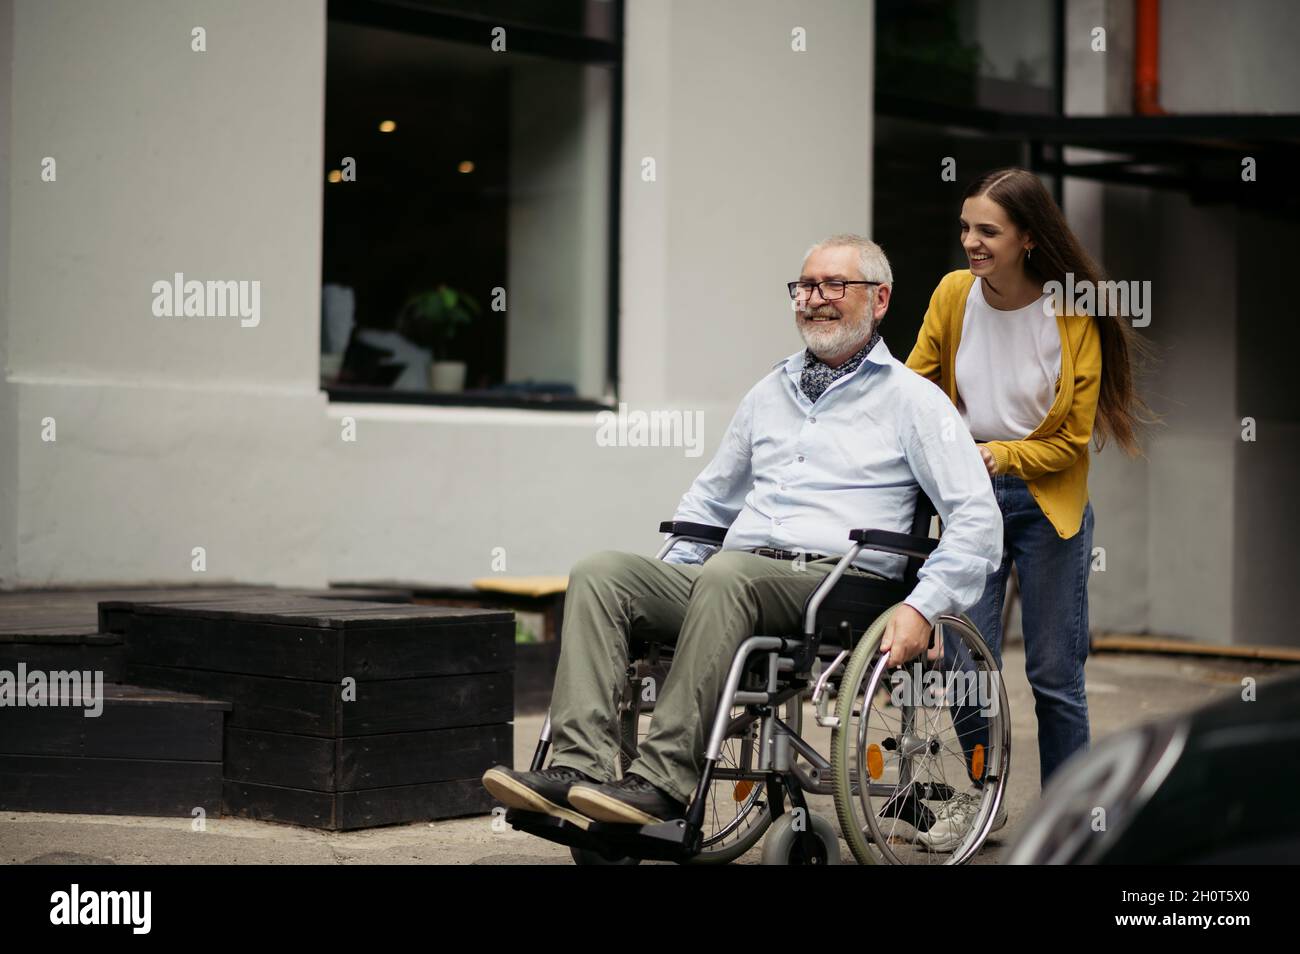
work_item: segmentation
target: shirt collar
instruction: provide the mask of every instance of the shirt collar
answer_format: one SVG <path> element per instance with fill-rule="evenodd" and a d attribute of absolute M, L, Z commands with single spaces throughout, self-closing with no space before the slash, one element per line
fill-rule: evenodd
<path fill-rule="evenodd" d="M 775 362 L 770 368 L 775 369 L 785 366 L 786 373 L 792 377 L 796 377 L 801 374 L 804 366 L 804 356 L 807 349 L 802 347 L 800 350 Z M 893 358 L 882 336 L 876 344 L 867 354 L 864 359 L 863 364 L 869 362 L 879 365 L 886 365 L 892 362 Z M 859 365 L 854 374 L 861 370 L 862 365 Z"/>

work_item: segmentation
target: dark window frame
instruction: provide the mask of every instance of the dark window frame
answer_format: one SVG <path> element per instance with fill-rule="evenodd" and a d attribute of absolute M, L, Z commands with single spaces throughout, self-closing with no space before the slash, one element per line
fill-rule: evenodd
<path fill-rule="evenodd" d="M 609 68 L 611 84 L 611 106 L 609 138 L 610 178 L 608 186 L 606 364 L 603 399 L 522 394 L 490 396 L 331 385 L 321 386 L 330 402 L 346 402 L 516 408 L 577 411 L 616 409 L 619 392 L 618 357 L 619 351 L 621 146 L 623 120 L 624 0 L 610 0 L 614 39 L 607 40 L 517 24 L 507 20 L 448 12 L 397 0 L 328 0 L 326 20 L 350 23 L 475 45 L 488 43 L 493 27 L 506 27 L 512 51 Z"/>

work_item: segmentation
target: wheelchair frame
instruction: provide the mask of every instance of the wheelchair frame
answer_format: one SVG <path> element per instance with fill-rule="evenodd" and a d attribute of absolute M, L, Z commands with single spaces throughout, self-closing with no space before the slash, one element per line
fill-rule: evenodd
<path fill-rule="evenodd" d="M 860 528 L 848 533 L 853 544 L 805 601 L 800 638 L 758 635 L 746 638 L 734 654 L 711 729 L 702 770 L 685 818 L 647 825 L 592 821 L 587 828 L 548 814 L 510 808 L 505 820 L 519 830 L 615 861 L 621 858 L 688 862 L 701 854 L 705 810 L 711 784 L 718 779 L 756 780 L 756 774 L 764 777 L 772 825 L 785 810 L 785 798 L 807 818 L 810 814 L 803 793 L 832 795 L 831 763 L 776 714 L 781 705 L 804 694 L 815 658 L 833 658 L 817 678 L 811 695 L 819 725 L 835 727 L 838 720 L 825 714 L 829 684 L 871 622 L 904 597 L 915 584 L 920 565 L 939 542 L 927 534 L 935 509 L 923 492 L 918 493 L 911 534 Z M 860 552 L 866 548 L 908 557 L 902 582 L 856 577 L 850 579 L 890 590 L 887 603 L 847 605 L 842 611 L 857 616 L 858 629 L 848 617 L 833 625 L 840 647 L 821 647 L 822 632 L 828 625 L 818 615 Z M 743 773 L 717 765 L 727 738 L 759 719 L 758 766 Z M 671 534 L 655 556 L 661 560 L 680 541 L 721 545 L 728 528 L 678 521 L 665 521 L 659 531 Z M 766 654 L 766 686 L 760 690 L 741 690 L 741 682 L 759 654 Z M 530 764 L 531 772 L 543 769 L 552 739 L 549 711 Z M 795 836 L 805 858 L 818 857 L 818 838 L 809 824 Z M 659 644 L 650 644 L 651 653 L 635 654 L 629 645 L 629 672 L 648 655 L 658 658 Z M 807 774 L 793 761 L 792 750 L 811 764 Z M 746 711 L 734 718 L 731 711 L 742 704 Z M 782 685 L 781 673 L 793 674 Z M 863 613 L 878 610 L 869 620 Z"/>

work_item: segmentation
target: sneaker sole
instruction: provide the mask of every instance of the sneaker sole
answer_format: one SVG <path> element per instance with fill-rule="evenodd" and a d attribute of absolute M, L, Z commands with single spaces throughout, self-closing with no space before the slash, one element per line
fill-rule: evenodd
<path fill-rule="evenodd" d="M 554 803 L 516 779 L 495 768 L 486 772 L 482 778 L 482 783 L 492 796 L 509 807 L 546 814 L 566 820 L 585 830 L 589 827 L 592 819 L 577 812 Z"/>
<path fill-rule="evenodd" d="M 951 853 L 962 842 L 961 838 L 953 839 L 949 838 L 939 842 L 932 843 L 928 841 L 926 833 L 918 833 L 917 838 L 917 842 L 928 851 L 934 853 Z"/>
<path fill-rule="evenodd" d="M 620 800 L 607 795 L 595 789 L 575 785 L 569 795 L 570 802 L 578 809 L 596 821 L 611 823 L 657 824 L 669 820 L 655 817 Z"/>
<path fill-rule="evenodd" d="M 918 833 L 917 841 L 929 851 L 937 853 L 950 853 L 958 847 L 965 836 L 955 838 L 947 838 L 932 845 L 927 841 L 928 833 Z M 990 829 L 989 837 L 1006 826 L 1008 819 L 1006 813 L 1000 813 Z"/>

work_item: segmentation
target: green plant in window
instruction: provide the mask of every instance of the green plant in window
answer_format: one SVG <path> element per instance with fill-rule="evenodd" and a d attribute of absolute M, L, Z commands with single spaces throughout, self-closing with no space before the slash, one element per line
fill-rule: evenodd
<path fill-rule="evenodd" d="M 431 350 L 437 358 L 445 360 L 448 346 L 455 337 L 458 330 L 470 324 L 482 311 L 479 303 L 465 292 L 440 284 L 436 288 L 412 294 L 406 301 L 400 313 L 398 330 L 411 341 Z"/>

